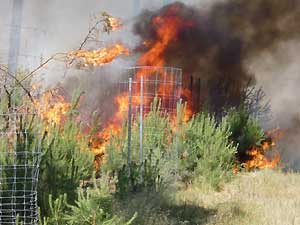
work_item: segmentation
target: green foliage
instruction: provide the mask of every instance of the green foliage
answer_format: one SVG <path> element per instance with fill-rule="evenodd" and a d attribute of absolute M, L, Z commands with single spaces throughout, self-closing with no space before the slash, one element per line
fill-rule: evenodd
<path fill-rule="evenodd" d="M 76 104 L 74 104 L 70 111 L 68 117 L 63 126 L 49 126 L 45 133 L 43 141 L 42 158 L 40 170 L 40 179 L 38 188 L 39 192 L 39 204 L 42 210 L 42 215 L 48 215 L 48 200 L 50 193 L 55 199 L 66 193 L 68 197 L 68 202 L 72 203 L 76 197 L 76 191 L 79 186 L 81 181 L 91 178 L 94 168 L 94 163 L 93 165 L 94 158 L 93 154 L 88 148 L 88 141 L 83 135 L 80 123 L 76 121 L 75 116 L 77 112 L 75 108 Z"/>
<path fill-rule="evenodd" d="M 49 209 L 49 215 L 50 213 L 51 217 L 43 217 L 42 221 L 41 219 L 41 224 L 44 225 L 55 225 L 64 224 L 64 212 L 66 211 L 67 207 L 67 196 L 66 194 L 62 195 L 60 195 L 57 199 L 53 200 L 53 197 L 50 193 L 48 201 Z"/>
<path fill-rule="evenodd" d="M 150 112 L 145 115 L 143 119 L 143 143 L 142 147 L 143 151 L 142 165 L 140 162 L 140 120 L 136 119 L 132 120 L 131 147 L 131 155 L 130 176 L 128 176 L 127 158 L 128 156 L 127 121 L 123 123 L 121 134 L 117 135 L 111 135 L 111 140 L 107 150 L 107 163 L 104 164 L 103 169 L 104 172 L 108 173 L 117 178 L 116 188 L 118 193 L 122 195 L 130 191 L 135 191 L 141 188 L 146 188 L 150 190 L 158 190 L 162 183 L 162 178 L 160 175 L 160 171 L 164 163 L 167 159 L 166 156 L 169 150 L 171 141 L 171 134 L 170 121 L 168 116 L 162 113 L 160 109 L 161 105 L 160 101 L 156 97 L 150 107 Z M 139 118 L 138 114 L 135 118 Z M 140 175 L 140 173 L 142 176 L 142 180 Z"/>
<path fill-rule="evenodd" d="M 265 139 L 263 130 L 256 119 L 250 116 L 246 110 L 242 107 L 238 108 L 240 109 L 233 109 L 228 112 L 227 116 L 227 120 L 230 126 L 231 136 L 230 134 L 230 138 L 237 146 L 238 144 L 238 154 L 242 154 L 247 150 L 256 145 L 260 145 L 263 140 Z"/>
<path fill-rule="evenodd" d="M 128 150 L 128 121 L 124 120 L 120 134 L 111 134 L 110 143 L 106 148 L 107 152 L 104 164 L 101 169 L 103 174 L 108 174 L 111 180 L 115 182 L 115 192 L 122 196 L 141 190 L 154 191 L 160 191 L 166 181 L 178 175 L 187 182 L 196 181 L 209 185 L 214 188 L 218 188 L 222 182 L 231 178 L 236 152 L 248 149 L 253 145 L 259 145 L 264 137 L 263 131 L 255 119 L 249 116 L 246 110 L 241 108 L 232 110 L 219 122 L 207 112 L 199 113 L 188 122 L 184 122 L 184 105 L 178 104 L 176 118 L 171 122 L 170 117 L 162 112 L 160 100 L 155 98 L 148 113 L 143 116 L 143 134 L 141 138 L 139 114 L 135 115 L 132 119 L 131 142 L 131 153 L 130 176 L 128 176 L 127 158 Z M 112 209 L 113 197 L 105 187 L 94 184 L 94 188 L 82 189 L 81 184 L 86 180 L 91 180 L 94 168 L 94 155 L 89 149 L 89 140 L 99 128 L 96 116 L 91 128 L 90 134 L 84 135 L 81 122 L 77 120 L 79 113 L 76 108 L 81 95 L 77 95 L 63 125 L 48 126 L 42 140 L 42 158 L 39 183 L 38 187 L 39 201 L 43 218 L 42 225 L 51 225 L 70 224 L 74 225 L 97 224 L 130 224 L 134 218 L 127 222 L 121 217 L 115 216 Z M 31 122 L 26 125 L 28 130 L 26 139 L 20 135 L 15 136 L 12 143 L 8 138 L 0 138 L 0 153 L 7 151 L 7 146 L 14 146 L 17 151 L 34 151 L 39 143 L 34 129 L 38 126 L 38 121 L 33 118 Z M 22 96 L 19 92 L 15 92 L 0 103 L 8 112 L 10 98 L 14 98 L 16 103 L 21 104 Z M 4 157 L 0 157 L 1 165 L 12 163 L 11 159 Z M 142 137 L 143 156 L 140 162 L 140 141 Z M 7 120 L 0 121 L 5 132 Z M 2 179 L 12 174 L 3 174 Z M 9 188 L 1 185 L 2 189 Z M 24 128 L 23 124 L 20 129 Z"/>
<path fill-rule="evenodd" d="M 143 154 L 146 156 L 151 153 L 151 156 L 156 159 L 160 160 L 165 153 L 169 151 L 169 147 L 171 136 L 171 127 L 170 120 L 169 116 L 164 114 L 161 109 L 161 101 L 155 97 L 152 103 L 151 102 L 150 111 L 144 115 L 143 122 L 143 144 L 142 142 L 143 150 Z M 132 132 L 133 160 L 137 161 L 139 160 L 140 138 L 140 120 L 138 119 L 134 121 Z"/>
<path fill-rule="evenodd" d="M 40 157 L 39 153 L 40 139 L 37 131 L 37 127 L 28 122 L 33 119 L 33 115 L 18 114 L 4 115 L 0 115 L 0 161 L 1 169 L 0 173 L 1 177 L 0 188 L 1 193 L 2 217 L 8 219 L 11 215 L 10 210 L 14 207 L 15 212 L 21 225 L 22 219 L 26 213 L 23 208 L 29 209 L 33 204 L 29 202 L 31 194 L 33 200 L 36 183 L 38 165 Z"/>
<path fill-rule="evenodd" d="M 211 116 L 205 113 L 200 113 L 191 119 L 187 126 L 187 128 L 183 145 L 185 150 L 183 157 L 182 164 L 186 170 L 191 172 L 192 178 L 210 184 L 213 188 L 217 188 L 221 182 L 230 178 L 232 174 L 232 169 L 234 161 L 234 156 L 236 152 L 237 148 L 234 144 L 229 141 L 230 133 L 230 128 L 227 120 L 223 119 L 221 123 L 217 124 L 216 120 Z"/>
<path fill-rule="evenodd" d="M 95 187 L 86 189 L 78 189 L 77 194 L 77 198 L 74 204 L 68 204 L 66 199 L 66 195 L 62 196 L 53 201 L 51 194 L 49 197 L 50 213 L 49 217 L 44 218 L 42 225 L 66 225 L 64 224 L 73 225 L 130 225 L 137 215 L 135 215 L 127 222 L 122 218 L 112 214 L 112 202 L 113 198 L 106 188 L 102 187 L 98 188 L 94 182 Z"/>
<path fill-rule="evenodd" d="M 124 163 L 123 167 L 117 171 L 117 176 L 116 191 L 119 196 L 124 197 L 127 193 L 131 192 L 142 191 L 140 190 L 154 191 L 156 192 L 161 190 L 163 182 L 162 176 L 160 174 L 161 167 L 159 159 L 154 159 L 153 154 L 151 150 L 147 157 L 143 161 L 142 165 L 140 166 L 134 162 L 130 164 L 130 176 L 128 176 L 128 169 Z M 152 161 L 155 160 L 155 162 Z"/>

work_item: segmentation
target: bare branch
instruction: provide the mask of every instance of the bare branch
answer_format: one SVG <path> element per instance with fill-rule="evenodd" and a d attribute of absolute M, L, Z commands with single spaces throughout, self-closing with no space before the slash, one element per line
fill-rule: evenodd
<path fill-rule="evenodd" d="M 34 100 L 29 90 L 26 88 L 24 86 L 16 77 L 17 76 L 10 74 L 12 73 L 9 73 L 6 67 L 2 66 L 0 66 L 0 71 L 4 72 L 7 75 L 17 82 L 17 83 L 25 92 L 30 99 L 33 104 L 34 102 Z"/>
<path fill-rule="evenodd" d="M 32 76 L 38 71 L 46 65 L 51 61 L 55 59 L 58 55 L 67 55 L 64 53 L 57 53 L 55 54 L 46 60 L 37 67 L 34 69 L 23 78 L 19 81 L 21 82 L 25 81 L 27 79 Z"/>
<path fill-rule="evenodd" d="M 112 30 L 112 28 L 110 22 L 108 18 L 110 18 L 112 17 L 108 14 L 104 12 L 103 14 L 102 12 L 102 19 L 99 19 L 89 30 L 87 34 L 79 46 L 79 47 L 77 50 L 77 51 L 82 50 L 82 49 L 87 42 L 91 37 L 92 34 L 97 28 L 100 23 L 104 23 L 106 28 L 104 31 L 108 33 Z M 14 75 L 10 74 L 8 75 L 15 79 L 19 85 L 23 85 L 21 83 L 27 79 L 32 76 L 37 72 L 51 61 L 56 59 L 55 58 L 59 55 L 67 55 L 67 53 L 59 53 L 55 54 L 46 60 L 37 67 L 30 72 L 23 78 L 20 80 L 16 80 L 16 78 Z M 75 59 L 74 58 L 67 64 L 71 66 Z"/>

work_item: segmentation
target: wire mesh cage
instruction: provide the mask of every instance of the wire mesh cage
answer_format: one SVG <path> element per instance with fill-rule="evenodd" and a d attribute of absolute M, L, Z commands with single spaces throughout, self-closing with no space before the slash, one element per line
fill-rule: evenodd
<path fill-rule="evenodd" d="M 135 67 L 127 69 L 121 78 L 118 82 L 119 96 L 123 97 L 123 101 L 117 103 L 123 105 L 118 108 L 123 110 L 123 115 L 127 115 L 127 121 L 128 135 L 127 139 L 129 176 L 132 165 L 139 165 L 139 171 L 141 179 L 144 172 L 142 168 L 145 164 L 150 162 L 151 166 L 155 166 L 156 158 L 160 158 L 170 147 L 165 144 L 170 142 L 167 130 L 171 130 L 170 121 L 176 115 L 177 109 L 177 104 L 180 100 L 181 96 L 182 80 L 182 70 L 177 68 L 167 67 L 144 67 Z"/>
<path fill-rule="evenodd" d="M 37 136 L 38 131 L 31 127 L 35 114 L 15 113 L 11 113 L 9 114 L 0 114 L 0 187 L 0 224 L 16 224 L 18 220 L 22 224 L 37 224 L 38 219 L 37 196 L 37 185 L 41 152 L 41 144 Z"/>
<path fill-rule="evenodd" d="M 30 88 L 18 85 L 13 79 L 3 79 L 0 85 L 0 224 L 6 225 L 13 224 L 20 224 L 27 225 L 38 224 L 37 188 L 40 161 L 41 157 L 41 150 L 40 125 L 37 115 L 34 110 L 33 104 L 30 104 L 30 100 L 26 90 L 30 90 Z"/>
<path fill-rule="evenodd" d="M 132 114 L 142 111 L 143 114 L 150 112 L 151 104 L 155 97 L 160 100 L 160 110 L 165 113 L 170 114 L 170 115 L 176 113 L 176 107 L 177 103 L 180 98 L 182 85 L 182 70 L 178 68 L 170 67 L 159 67 L 141 66 L 126 69 L 124 73 L 118 82 L 118 90 L 120 95 L 127 96 L 131 98 Z M 128 107 L 124 107 L 124 111 L 127 111 Z"/>

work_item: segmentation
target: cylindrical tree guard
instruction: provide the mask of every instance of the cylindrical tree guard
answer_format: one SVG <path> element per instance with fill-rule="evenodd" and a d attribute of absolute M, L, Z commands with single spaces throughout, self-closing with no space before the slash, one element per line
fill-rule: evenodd
<path fill-rule="evenodd" d="M 41 150 L 41 138 L 39 138 L 39 131 L 35 123 L 36 115 L 27 113 L 11 113 L 7 114 L 0 114 L 0 224 L 4 225 L 13 224 L 17 224 L 29 225 L 38 224 L 37 188 Z"/>

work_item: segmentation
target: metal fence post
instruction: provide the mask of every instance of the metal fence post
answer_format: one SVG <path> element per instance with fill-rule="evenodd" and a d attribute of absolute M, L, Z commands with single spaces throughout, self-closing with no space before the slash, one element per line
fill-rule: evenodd
<path fill-rule="evenodd" d="M 132 78 L 129 78 L 129 94 L 128 111 L 128 156 L 127 160 L 128 168 L 128 177 L 130 177 L 131 173 L 131 167 L 130 169 L 131 163 L 131 128 L 132 110 Z"/>
<path fill-rule="evenodd" d="M 143 156 L 143 77 L 141 77 L 140 82 L 140 146 L 139 163 L 139 171 L 140 181 L 142 184 L 143 180 L 142 172 Z"/>
<path fill-rule="evenodd" d="M 177 124 L 176 133 L 176 171 L 177 169 L 176 173 L 178 173 L 179 167 L 179 161 L 180 157 L 179 150 L 179 142 L 180 137 L 179 137 L 181 130 L 181 122 L 182 116 L 181 114 L 182 112 L 179 113 L 178 110 L 184 110 L 183 106 L 182 105 L 182 99 L 180 98 L 178 103 L 177 104 L 177 122 L 176 126 Z"/>

